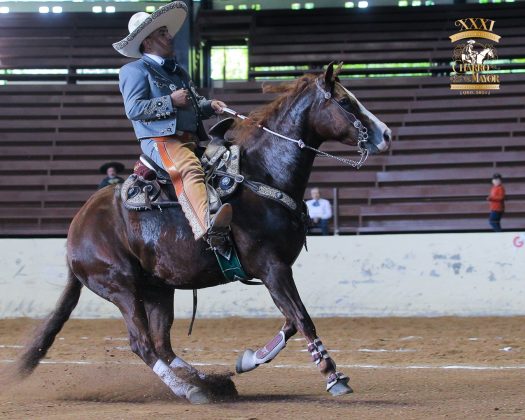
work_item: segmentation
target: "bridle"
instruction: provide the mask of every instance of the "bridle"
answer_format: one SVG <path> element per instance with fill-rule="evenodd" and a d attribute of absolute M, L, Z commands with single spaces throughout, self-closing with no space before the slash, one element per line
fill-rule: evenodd
<path fill-rule="evenodd" d="M 358 131 L 358 142 L 357 140 L 358 149 L 360 150 L 364 149 L 364 145 L 368 140 L 368 130 L 356 116 L 342 105 L 341 105 L 340 101 L 335 100 L 332 94 L 321 87 L 318 77 L 316 80 L 316 86 L 321 92 L 326 100 L 330 100 L 334 102 L 340 108 L 344 111 L 344 114 L 349 121 Z M 350 98 L 350 92 L 340 84 L 339 85 L 347 94 Z"/>
<path fill-rule="evenodd" d="M 335 102 L 339 108 L 343 110 L 346 117 L 350 122 L 358 131 L 358 138 L 357 145 L 360 156 L 359 161 L 344 158 L 336 156 L 312 147 L 308 145 L 301 139 L 294 139 L 276 132 L 260 124 L 255 124 L 261 129 L 276 137 L 295 143 L 301 149 L 308 149 L 321 156 L 335 159 L 342 163 L 358 169 L 363 165 L 368 157 L 368 151 L 365 146 L 368 141 L 368 130 L 356 116 L 348 110 L 343 107 L 338 101 L 333 98 L 331 93 L 322 88 L 319 82 L 320 78 L 316 78 L 316 88 L 321 91 L 322 97 L 326 100 L 330 100 Z M 251 120 L 251 118 L 238 113 L 232 109 L 225 107 L 223 111 L 243 120 Z M 350 93 L 341 85 L 341 86 L 350 97 Z"/>

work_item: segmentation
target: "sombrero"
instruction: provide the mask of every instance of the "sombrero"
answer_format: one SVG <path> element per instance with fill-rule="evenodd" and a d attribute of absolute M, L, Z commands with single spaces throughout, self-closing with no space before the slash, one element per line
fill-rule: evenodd
<path fill-rule="evenodd" d="M 146 37 L 159 28 L 166 26 L 170 34 L 173 35 L 179 31 L 185 20 L 187 15 L 187 5 L 182 1 L 175 1 L 161 7 L 156 11 L 151 14 L 144 12 L 135 13 L 130 19 L 128 25 L 129 34 L 122 40 L 113 44 L 114 49 L 126 57 L 137 58 L 141 58 L 140 46 Z"/>
<path fill-rule="evenodd" d="M 122 163 L 118 162 L 107 162 L 100 167 L 99 170 L 101 173 L 106 174 L 107 170 L 111 167 L 115 168 L 116 172 L 118 173 L 122 172 L 125 168 L 125 167 Z"/>

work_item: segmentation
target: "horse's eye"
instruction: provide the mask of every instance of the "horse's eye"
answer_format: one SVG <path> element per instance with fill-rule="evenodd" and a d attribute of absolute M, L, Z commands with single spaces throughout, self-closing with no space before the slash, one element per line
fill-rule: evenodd
<path fill-rule="evenodd" d="M 350 112 L 350 102 L 348 98 L 344 98 L 340 100 L 339 99 L 338 103 L 345 111 Z"/>

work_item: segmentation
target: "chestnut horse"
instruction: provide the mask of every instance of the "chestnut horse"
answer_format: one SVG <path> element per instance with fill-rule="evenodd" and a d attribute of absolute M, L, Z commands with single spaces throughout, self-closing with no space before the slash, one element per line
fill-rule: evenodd
<path fill-rule="evenodd" d="M 44 356 L 76 305 L 83 285 L 119 308 L 127 326 L 131 349 L 169 386 L 173 393 L 194 403 L 208 402 L 211 396 L 205 388 L 189 378 L 187 371 L 202 379 L 207 378 L 175 354 L 170 343 L 170 330 L 173 320 L 174 289 L 198 289 L 223 284 L 224 280 L 215 257 L 204 241 L 195 241 L 188 223 L 179 207 L 156 211 L 135 212 L 124 209 L 117 190 L 112 185 L 94 194 L 79 211 L 72 221 L 67 238 L 67 260 L 69 271 L 67 284 L 53 313 L 43 323 L 17 362 L 17 372 L 22 376 L 30 374 Z M 244 270 L 250 277 L 261 279 L 285 319 L 282 329 L 267 344 L 256 351 L 246 350 L 239 358 L 236 367 L 238 373 L 246 372 L 272 360 L 285 346 L 287 340 L 299 331 L 305 338 L 313 360 L 326 380 L 328 390 L 333 396 L 352 392 L 346 376 L 336 370 L 336 365 L 319 339 L 315 327 L 302 302 L 294 282 L 292 267 L 305 242 L 305 220 L 279 203 L 257 195 L 242 186 L 229 200 L 233 208 L 232 232 Z M 251 119 L 291 138 L 302 139 L 307 146 L 316 148 L 328 139 L 355 146 L 359 139 L 370 154 L 389 149 L 391 131 L 368 110 L 337 80 L 337 71 L 331 63 L 322 76 L 307 75 L 273 89 L 281 93 L 274 101 L 251 114 Z M 236 143 L 240 145 L 242 161 L 241 172 L 248 179 L 261 182 L 285 192 L 298 203 L 302 203 L 315 155 L 313 151 L 263 131 L 257 126 L 244 121 L 234 130 Z"/>

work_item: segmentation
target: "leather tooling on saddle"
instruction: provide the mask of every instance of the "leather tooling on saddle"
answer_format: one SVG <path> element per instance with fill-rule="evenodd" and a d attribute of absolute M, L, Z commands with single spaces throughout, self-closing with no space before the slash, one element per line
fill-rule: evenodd
<path fill-rule="evenodd" d="M 129 210 L 138 211 L 143 211 L 156 209 L 160 210 L 164 208 L 179 206 L 178 202 L 166 196 L 157 180 L 146 180 L 142 177 L 135 174 L 131 174 L 120 188 L 120 194 L 124 207 Z"/>
<path fill-rule="evenodd" d="M 237 187 L 244 179 L 240 173 L 240 150 L 238 145 L 225 145 L 224 133 L 228 130 L 233 123 L 233 119 L 229 118 L 220 122 L 210 129 L 211 140 L 204 153 L 201 160 L 205 173 L 210 211 L 215 212 L 222 204 L 221 199 L 229 196 L 234 193 Z M 145 155 L 141 155 L 140 162 L 156 174 L 156 179 L 147 180 L 135 173 L 129 176 L 121 187 L 121 198 L 126 210 L 143 211 L 178 206 L 177 198 L 171 191 L 171 181 L 166 171 Z"/>
<path fill-rule="evenodd" d="M 225 133 L 231 128 L 234 118 L 226 118 L 213 126 L 209 131 L 211 139 L 201 159 L 205 174 L 210 210 L 212 214 L 222 205 L 222 200 L 233 194 L 241 183 L 259 196 L 276 201 L 294 213 L 302 212 L 302 207 L 292 197 L 280 190 L 265 184 L 247 179 L 240 172 L 240 150 L 239 146 L 232 144 L 225 139 Z M 123 184 L 121 196 L 125 207 L 129 210 L 143 211 L 147 210 L 160 209 L 177 205 L 175 196 L 170 191 L 171 181 L 167 172 L 143 154 L 140 158 L 141 163 L 156 173 L 156 180 L 149 181 L 135 174 L 130 176 L 127 181 Z M 161 191 L 161 195 L 153 196 L 158 189 Z M 135 186 L 141 187 L 141 192 L 137 193 Z M 144 189 L 150 191 L 147 198 Z"/>

